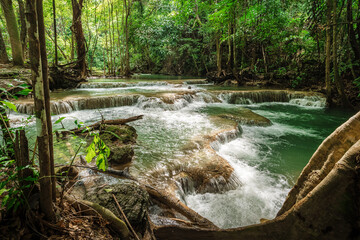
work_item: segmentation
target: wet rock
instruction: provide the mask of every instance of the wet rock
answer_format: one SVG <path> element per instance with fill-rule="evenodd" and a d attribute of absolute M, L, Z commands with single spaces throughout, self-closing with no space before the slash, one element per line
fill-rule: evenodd
<path fill-rule="evenodd" d="M 133 181 L 124 180 L 119 183 L 111 185 L 105 187 L 99 186 L 95 186 L 94 188 L 88 189 L 85 198 L 87 200 L 98 204 L 106 208 L 107 208 L 119 217 L 121 216 L 118 209 L 116 203 L 113 198 L 113 193 L 129 221 L 133 226 L 141 228 L 145 224 L 146 220 L 146 215 L 149 203 L 149 196 L 147 192 L 143 189 L 139 187 L 137 183 Z"/>
<path fill-rule="evenodd" d="M 110 155 L 108 160 L 114 163 L 121 164 L 125 164 L 131 162 L 132 158 L 133 158 L 134 154 L 133 144 L 135 144 L 137 136 L 136 131 L 133 127 L 126 125 L 110 125 L 105 127 L 100 133 L 100 137 L 104 142 L 110 149 Z"/>
<path fill-rule="evenodd" d="M 253 112 L 249 109 L 241 107 L 234 107 L 228 108 L 213 106 L 209 106 L 204 108 L 203 108 L 199 111 L 206 113 L 212 117 L 215 121 L 219 121 L 219 117 L 221 119 L 226 119 L 234 121 L 241 124 L 247 125 L 264 126 L 268 126 L 272 125 L 271 121 L 268 119 L 260 115 Z"/>
<path fill-rule="evenodd" d="M 149 196 L 146 190 L 142 189 L 137 182 L 126 179 L 117 179 L 110 176 L 97 173 L 95 173 L 91 170 L 85 170 L 80 173 L 81 179 L 76 183 L 72 190 L 71 195 L 76 198 L 85 200 L 96 203 L 108 209 L 118 217 L 122 218 L 121 214 L 113 197 L 114 194 L 123 211 L 131 224 L 137 231 L 143 232 L 146 221 L 149 204 Z"/>

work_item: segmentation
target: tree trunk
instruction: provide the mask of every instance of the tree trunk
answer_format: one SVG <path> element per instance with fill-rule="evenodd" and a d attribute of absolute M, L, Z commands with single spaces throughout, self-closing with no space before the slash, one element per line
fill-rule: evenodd
<path fill-rule="evenodd" d="M 52 192 L 53 200 L 56 201 L 56 183 L 54 165 L 53 141 L 51 116 L 50 103 L 49 79 L 48 76 L 48 65 L 46 48 L 45 31 L 45 27 L 43 13 L 43 0 L 37 0 L 37 7 L 38 25 L 39 37 L 40 49 L 41 61 L 43 81 L 44 95 L 45 106 L 46 118 L 47 125 L 49 146 L 50 162 L 50 166 L 52 186 Z"/>
<path fill-rule="evenodd" d="M 347 3 L 347 14 L 348 28 L 348 32 L 350 44 L 354 53 L 355 59 L 356 61 L 360 61 L 360 46 L 356 38 L 356 36 L 353 24 L 352 5 L 352 0 L 348 0 Z"/>
<path fill-rule="evenodd" d="M 124 0 L 125 21 L 124 23 L 125 41 L 125 64 L 124 75 L 126 76 L 130 76 L 130 66 L 129 45 L 129 19 L 131 8 L 131 1 L 128 2 L 128 0 Z"/>
<path fill-rule="evenodd" d="M 26 26 L 25 13 L 25 9 L 23 0 L 16 0 L 18 1 L 19 9 L 20 26 L 20 38 L 22 46 L 23 59 L 25 60 L 26 59 L 27 45 L 27 39 Z"/>
<path fill-rule="evenodd" d="M 278 216 L 284 213 L 304 197 L 307 193 L 314 188 L 320 178 L 314 176 L 326 175 L 329 171 L 354 143 L 360 139 L 360 111 L 358 113 L 337 129 L 329 136 L 325 139 L 313 155 L 303 170 L 296 183 L 289 193 L 282 207 L 278 212 Z"/>
<path fill-rule="evenodd" d="M 359 214 L 358 210 L 360 185 L 359 178 L 360 158 L 360 138 L 358 129 L 360 129 L 360 112 L 353 117 L 340 127 L 323 142 L 301 174 L 298 180 L 303 179 L 308 179 L 308 183 L 312 186 L 306 195 L 294 203 L 288 206 L 280 212 L 276 218 L 262 223 L 243 227 L 228 229 L 204 229 L 193 227 L 184 227 L 172 225 L 162 226 L 155 227 L 154 231 L 155 235 L 158 240 L 166 239 L 179 240 L 237 240 L 250 239 L 254 240 L 275 239 L 290 239 L 294 240 L 311 239 L 322 239 L 326 240 L 347 239 L 359 239 L 359 226 L 358 224 Z M 319 170 L 320 166 L 321 179 L 313 183 L 311 176 L 305 176 L 309 173 L 317 174 Z M 316 168 L 308 169 L 309 165 L 314 165 L 313 159 L 316 155 Z M 293 189 L 299 190 L 300 186 L 296 184 Z M 333 160 L 332 150 L 336 156 Z M 339 147 L 339 143 L 344 144 Z"/>
<path fill-rule="evenodd" d="M 0 28 L 0 63 L 9 63 L 9 59 L 6 51 L 6 46 L 2 35 L 2 31 Z"/>
<path fill-rule="evenodd" d="M 72 0 L 73 16 L 73 20 L 72 31 L 74 32 L 76 41 L 77 57 L 77 64 L 76 68 L 79 70 L 78 77 L 81 79 L 86 79 L 87 75 L 86 53 L 85 40 L 84 34 L 83 32 L 81 19 L 82 9 L 83 0 Z"/>
<path fill-rule="evenodd" d="M 327 0 L 327 13 L 326 20 L 327 18 L 326 35 L 326 41 L 325 50 L 326 54 L 325 65 L 325 76 L 326 94 L 327 102 L 330 106 L 332 101 L 331 84 L 331 77 L 330 75 L 331 71 L 330 67 L 331 61 L 331 34 L 332 14 L 332 0 Z"/>
<path fill-rule="evenodd" d="M 347 98 L 347 97 L 344 90 L 344 84 L 342 79 L 340 78 L 338 66 L 338 56 L 337 51 L 338 47 L 337 34 L 337 1 L 333 0 L 333 27 L 333 61 L 334 77 L 334 81 L 335 83 L 342 102 L 342 105 L 346 107 L 351 107 L 351 105 Z"/>
<path fill-rule="evenodd" d="M 52 1 L 53 11 L 53 18 L 54 34 L 54 42 L 55 46 L 54 47 L 55 56 L 54 63 L 56 67 L 58 64 L 58 51 L 57 53 L 58 48 L 57 41 L 57 32 L 56 15 L 56 7 L 55 0 Z M 65 58 L 66 60 L 66 57 Z"/>
<path fill-rule="evenodd" d="M 74 38 L 75 35 L 73 31 L 72 30 L 71 37 L 71 47 L 70 56 L 70 60 L 73 61 L 75 57 L 75 38 L 74 40 L 75 36 Z"/>
<path fill-rule="evenodd" d="M 222 70 L 221 59 L 221 43 L 219 33 L 217 33 L 216 38 L 216 51 L 217 67 L 217 75 L 220 76 Z"/>
<path fill-rule="evenodd" d="M 3 10 L 5 17 L 8 33 L 9 33 L 11 46 L 13 60 L 13 64 L 22 66 L 24 64 L 22 46 L 20 40 L 18 28 L 16 19 L 12 3 L 12 0 L 0 0 L 1 6 Z"/>
<path fill-rule="evenodd" d="M 44 91 L 44 78 L 42 63 L 47 60 L 41 58 L 42 54 L 40 48 L 45 48 L 45 45 L 40 46 L 41 39 L 44 39 L 43 13 L 42 12 L 42 0 L 38 0 L 35 2 L 31 0 L 27 0 L 27 21 L 29 41 L 29 53 L 32 76 L 32 83 L 34 91 L 34 101 L 37 132 L 40 172 L 40 176 L 39 180 L 40 184 L 40 206 L 47 219 L 51 221 L 55 220 L 55 215 L 52 206 L 52 193 L 51 170 L 48 129 L 45 106 Z M 37 19 L 41 19 L 39 23 Z"/>

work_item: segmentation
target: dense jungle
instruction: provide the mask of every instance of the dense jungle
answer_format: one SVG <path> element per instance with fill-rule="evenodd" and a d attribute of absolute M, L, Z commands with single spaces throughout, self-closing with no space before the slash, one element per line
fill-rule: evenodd
<path fill-rule="evenodd" d="M 286 239 L 360 239 L 360 1 L 352 0 L 117 0 L 0 0 L 0 239 L 71 239 L 188 240 Z"/>

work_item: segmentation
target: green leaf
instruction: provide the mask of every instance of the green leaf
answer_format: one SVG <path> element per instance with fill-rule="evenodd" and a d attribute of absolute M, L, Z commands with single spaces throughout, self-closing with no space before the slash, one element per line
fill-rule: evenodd
<path fill-rule="evenodd" d="M 22 95 L 25 96 L 29 95 L 32 91 L 31 89 L 23 89 L 20 91 L 15 93 L 18 95 Z"/>
<path fill-rule="evenodd" d="M 104 189 L 105 192 L 109 193 L 113 191 L 113 189 Z"/>
<path fill-rule="evenodd" d="M 97 163 L 98 169 L 105 171 L 106 171 L 107 167 L 107 160 L 103 154 L 99 154 L 97 158 L 96 165 Z"/>
<path fill-rule="evenodd" d="M 95 147 L 94 143 L 91 143 L 89 147 L 86 150 L 87 154 L 85 158 L 88 163 L 92 161 L 92 160 L 96 155 Z"/>
<path fill-rule="evenodd" d="M 0 101 L 0 103 L 4 104 L 5 105 L 10 109 L 16 112 L 17 112 L 17 108 L 16 107 L 13 103 L 4 101 Z"/>
<path fill-rule="evenodd" d="M 63 121 L 61 120 L 63 120 L 67 117 L 63 117 L 59 118 L 57 121 L 56 120 L 54 124 L 58 124 L 59 123 Z"/>

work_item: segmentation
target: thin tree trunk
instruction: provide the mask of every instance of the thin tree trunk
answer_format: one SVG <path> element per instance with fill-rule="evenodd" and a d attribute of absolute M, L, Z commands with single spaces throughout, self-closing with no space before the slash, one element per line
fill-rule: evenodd
<path fill-rule="evenodd" d="M 129 43 L 129 19 L 131 8 L 131 0 L 130 2 L 126 2 L 129 0 L 124 0 L 125 19 L 124 32 L 125 30 L 125 66 L 124 75 L 126 76 L 130 76 L 130 68 Z"/>
<path fill-rule="evenodd" d="M 75 35 L 73 31 L 72 30 L 71 39 L 71 45 L 70 60 L 72 61 L 75 57 Z"/>
<path fill-rule="evenodd" d="M 94 47 L 93 48 L 92 54 L 91 54 L 89 63 L 90 73 L 92 73 L 92 66 L 95 54 L 97 48 L 98 34 L 97 29 L 98 31 L 97 20 L 97 13 L 96 15 L 97 9 L 97 5 L 95 5 L 94 14 L 95 33 Z"/>
<path fill-rule="evenodd" d="M 351 106 L 351 105 L 347 98 L 346 94 L 345 96 L 344 85 L 343 80 L 340 78 L 338 66 L 338 56 L 337 51 L 338 47 L 337 34 L 337 4 L 336 0 L 333 0 L 333 50 L 333 61 L 334 77 L 334 81 L 336 85 L 339 94 L 341 98 L 342 104 L 344 106 L 352 107 Z"/>
<path fill-rule="evenodd" d="M 43 79 L 44 96 L 45 106 L 46 118 L 48 134 L 49 147 L 50 161 L 51 179 L 52 183 L 52 192 L 53 200 L 56 201 L 56 183 L 54 165 L 53 139 L 52 128 L 51 114 L 50 105 L 50 93 L 49 89 L 48 68 L 48 64 L 46 48 L 45 29 L 44 19 L 43 14 L 43 0 L 37 0 L 38 27 L 39 35 L 40 50 Z"/>
<path fill-rule="evenodd" d="M 45 48 L 45 45 L 41 46 L 39 39 L 45 39 L 45 36 L 43 23 L 42 0 L 33 1 L 31 0 L 27 0 L 27 21 L 29 41 L 29 53 L 32 76 L 32 83 L 34 91 L 34 99 L 36 123 L 37 127 L 39 160 L 40 164 L 40 176 L 39 180 L 40 184 L 40 206 L 47 219 L 51 221 L 55 220 L 55 215 L 52 206 L 52 191 L 51 170 L 48 128 L 47 123 L 44 94 L 43 69 L 42 65 L 47 59 L 41 59 L 41 48 Z M 38 23 L 38 15 L 40 20 Z"/>
<path fill-rule="evenodd" d="M 115 60 L 116 56 L 115 49 L 116 51 L 115 42 L 115 29 L 114 25 L 113 8 L 113 2 L 111 2 L 111 15 L 112 31 L 112 46 L 113 50 L 111 51 L 114 51 L 113 56 L 113 60 L 112 58 L 113 64 L 112 63 L 113 67 L 113 73 L 115 77 L 116 74 L 116 64 Z"/>
<path fill-rule="evenodd" d="M 54 46 L 55 56 L 54 63 L 56 67 L 58 64 L 58 55 L 57 48 L 58 50 L 57 39 L 57 32 L 56 15 L 56 7 L 55 0 L 52 1 L 53 11 L 53 18 L 54 34 L 54 40 L 55 48 Z"/>
<path fill-rule="evenodd" d="M 350 44 L 354 53 L 355 59 L 356 61 L 360 60 L 360 47 L 358 41 L 357 41 L 355 32 L 353 24 L 352 5 L 352 0 L 348 0 L 347 3 L 347 12 L 348 30 Z"/>
<path fill-rule="evenodd" d="M 325 78 L 326 92 L 327 102 L 330 106 L 332 101 L 331 97 L 331 77 L 330 75 L 331 71 L 330 67 L 331 61 L 331 34 L 332 14 L 332 0 L 327 0 L 327 15 L 326 20 L 327 18 L 326 35 L 326 41 L 325 50 L 326 54 L 325 65 Z"/>
<path fill-rule="evenodd" d="M 117 9 L 116 12 L 116 20 L 117 36 L 118 34 L 117 39 L 117 44 L 118 52 L 118 56 L 120 60 L 120 62 L 119 66 L 121 67 L 121 60 L 122 56 L 121 47 L 121 36 L 119 26 L 119 22 L 118 18 L 119 14 Z"/>
<path fill-rule="evenodd" d="M 220 76 L 222 70 L 221 59 L 221 43 L 219 33 L 217 33 L 216 38 L 216 51 L 217 67 L 217 75 Z"/>
<path fill-rule="evenodd" d="M 6 46 L 2 35 L 2 31 L 0 28 L 0 63 L 9 63 L 9 59 L 6 51 Z"/>
<path fill-rule="evenodd" d="M 79 71 L 79 76 L 77 76 L 81 79 L 85 79 L 87 76 L 86 52 L 85 43 L 85 39 L 82 27 L 81 17 L 83 0 L 72 0 L 73 16 L 73 24 L 72 29 L 75 35 L 76 42 L 77 56 L 77 66 L 76 66 Z"/>
<path fill-rule="evenodd" d="M 23 58 L 25 61 L 26 57 L 27 41 L 26 25 L 25 14 L 25 9 L 24 5 L 23 0 L 16 0 L 18 1 L 19 9 L 19 15 L 21 27 L 20 28 L 20 37 L 22 48 Z"/>
<path fill-rule="evenodd" d="M 22 48 L 16 19 L 12 3 L 12 0 L 0 0 L 0 3 L 3 10 L 3 13 L 5 17 L 7 29 L 10 37 L 11 48 L 12 52 L 13 64 L 18 65 L 22 66 L 24 63 Z"/>
<path fill-rule="evenodd" d="M 268 68 L 266 56 L 265 49 L 263 45 L 264 44 L 261 45 L 262 49 L 262 53 L 264 62 L 264 66 L 266 75 L 268 74 Z"/>

